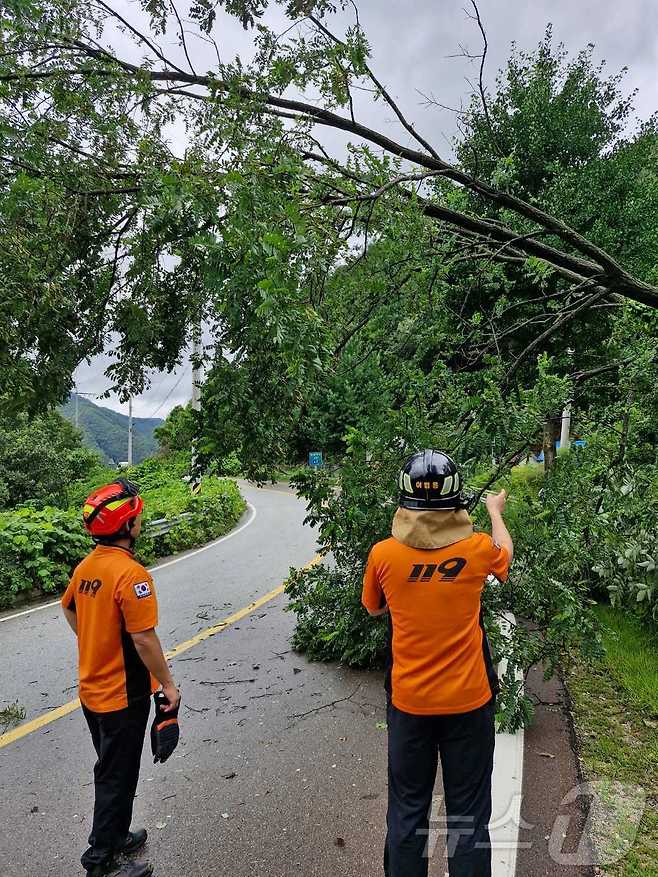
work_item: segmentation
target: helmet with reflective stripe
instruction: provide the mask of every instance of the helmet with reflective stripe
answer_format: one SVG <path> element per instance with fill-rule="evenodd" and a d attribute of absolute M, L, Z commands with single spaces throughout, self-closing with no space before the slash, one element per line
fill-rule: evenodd
<path fill-rule="evenodd" d="M 122 478 L 93 492 L 87 499 L 83 508 L 83 519 L 86 530 L 94 537 L 101 537 L 118 535 L 130 521 L 139 515 L 143 509 L 143 500 L 139 495 L 137 486 L 126 479 Z"/>
<path fill-rule="evenodd" d="M 426 449 L 413 454 L 406 462 L 399 473 L 399 482 L 400 494 L 399 505 L 404 508 L 415 510 L 452 510 L 464 508 L 466 504 L 461 493 L 462 481 L 457 465 L 451 457 L 441 451 L 430 449 Z"/>

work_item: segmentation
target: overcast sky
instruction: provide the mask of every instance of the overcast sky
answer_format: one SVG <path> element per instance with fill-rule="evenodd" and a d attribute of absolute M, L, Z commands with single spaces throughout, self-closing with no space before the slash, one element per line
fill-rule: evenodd
<path fill-rule="evenodd" d="M 359 0 L 359 15 L 372 47 L 372 65 L 379 78 L 413 122 L 444 156 L 450 154 L 450 141 L 455 131 L 455 114 L 432 106 L 423 106 L 421 92 L 452 108 L 467 102 L 470 90 L 467 80 L 477 81 L 477 65 L 461 57 L 448 57 L 460 53 L 460 45 L 476 55 L 482 48 L 478 29 L 464 12 L 468 0 Z M 485 77 L 492 84 L 498 69 L 504 66 L 513 40 L 522 49 L 534 49 L 551 21 L 555 38 L 574 54 L 590 42 L 595 44 L 595 59 L 606 60 L 610 74 L 627 66 L 626 88 L 639 90 L 635 102 L 638 117 L 645 120 L 658 109 L 658 29 L 655 16 L 655 0 L 536 0 L 533 4 L 512 0 L 480 0 L 479 5 L 489 44 Z M 191 392 L 191 368 L 187 360 L 174 374 L 154 374 L 151 389 L 133 402 L 135 415 L 164 417 L 174 405 L 188 402 Z M 251 32 L 244 32 L 238 22 L 219 15 L 215 33 L 224 59 L 250 56 Z M 384 104 L 359 101 L 358 109 L 362 121 L 386 131 L 406 143 L 410 139 Z M 109 361 L 106 357 L 97 357 L 91 365 L 83 364 L 75 374 L 79 391 L 101 393 L 109 383 L 103 373 Z M 213 67 L 214 50 L 201 41 L 192 39 L 188 46 L 197 72 Z M 121 58 L 137 60 L 136 51 L 130 40 L 119 32 L 108 32 L 107 39 Z M 144 22 L 137 3 L 121 1 L 113 5 L 126 18 L 143 28 Z M 160 43 L 167 54 L 183 66 L 180 52 L 167 36 Z M 328 24 L 336 33 L 353 20 L 352 14 L 344 13 Z M 185 151 L 185 132 L 177 128 L 172 133 L 173 143 L 180 155 Z M 339 152 L 341 135 L 323 131 L 325 143 Z M 283 26 L 284 18 L 277 10 L 265 20 L 274 27 Z M 127 412 L 127 406 L 111 398 L 98 403 Z"/>

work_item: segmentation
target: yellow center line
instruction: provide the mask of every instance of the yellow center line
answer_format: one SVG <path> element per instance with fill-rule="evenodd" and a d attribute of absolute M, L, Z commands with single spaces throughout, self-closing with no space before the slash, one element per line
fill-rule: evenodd
<path fill-rule="evenodd" d="M 2 748 L 58 719 L 63 717 L 77 710 L 81 705 L 79 698 L 78 698 L 48 712 L 37 718 L 25 723 L 10 731 L 0 735 L 0 748 Z"/>
<path fill-rule="evenodd" d="M 176 646 L 165 654 L 168 660 L 175 658 L 245 617 L 249 615 L 278 596 L 284 593 L 285 582 L 220 622 L 198 633 L 193 637 Z M 0 735 L 0 749 L 79 709 L 81 705 L 79 698 L 78 698 L 45 713 L 41 716 L 20 725 L 12 730 Z M 302 569 L 309 569 L 321 561 L 321 555 L 318 554 L 309 562 Z"/>

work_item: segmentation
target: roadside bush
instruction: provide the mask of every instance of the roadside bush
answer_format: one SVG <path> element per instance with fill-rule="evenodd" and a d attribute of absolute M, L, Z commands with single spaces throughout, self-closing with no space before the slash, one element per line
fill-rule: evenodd
<path fill-rule="evenodd" d="M 145 460 L 141 463 L 124 471 L 126 477 L 135 482 L 143 493 L 162 487 L 171 482 L 182 482 L 183 477 L 189 475 L 191 463 L 190 453 L 181 452 L 161 457 L 152 457 Z"/>
<path fill-rule="evenodd" d="M 209 478 L 202 481 L 199 493 L 193 496 L 188 485 L 183 482 L 144 492 L 146 526 L 138 543 L 138 556 L 143 563 L 151 564 L 158 558 L 201 545 L 226 533 L 234 527 L 247 507 L 234 480 Z M 172 518 L 184 513 L 191 516 L 164 535 L 149 536 L 147 522 L 161 518 Z"/>
<path fill-rule="evenodd" d="M 613 553 L 606 556 L 593 569 L 600 577 L 608 592 L 612 606 L 618 608 L 626 606 L 632 609 L 635 614 L 658 625 L 658 526 L 651 529 L 641 529 L 634 535 L 629 537 L 625 545 L 618 545 Z"/>
<path fill-rule="evenodd" d="M 287 468 L 280 473 L 282 477 L 281 480 L 285 480 L 294 482 L 301 478 L 302 480 L 311 469 L 307 463 L 300 463 Z M 326 471 L 332 472 L 335 468 L 327 458 L 325 458 L 323 466 Z"/>
<path fill-rule="evenodd" d="M 111 482 L 120 477 L 125 477 L 136 483 L 143 495 L 175 483 L 181 485 L 181 495 L 189 493 L 189 488 L 181 479 L 189 472 L 190 462 L 189 454 L 180 453 L 162 457 L 148 458 L 138 465 L 122 470 L 101 464 L 95 467 L 82 479 L 70 483 L 66 495 L 66 504 L 71 507 L 81 508 L 88 495 L 100 486 Z"/>
<path fill-rule="evenodd" d="M 79 513 L 47 507 L 40 510 L 24 508 L 0 514 L 0 609 L 10 608 L 21 601 L 64 590 L 68 582 L 70 571 L 90 549 L 91 542 L 83 529 Z"/>
<path fill-rule="evenodd" d="M 82 478 L 73 481 L 66 485 L 62 506 L 80 511 L 86 499 L 93 490 L 116 479 L 120 474 L 118 469 L 99 462 Z"/>
<path fill-rule="evenodd" d="M 552 600 L 551 589 L 566 587 L 582 594 L 583 599 L 610 600 L 613 606 L 623 607 L 649 622 L 658 624 L 658 467 L 651 466 L 611 469 L 606 466 L 601 440 L 594 435 L 587 448 L 559 455 L 553 471 L 544 477 L 542 468 L 522 476 L 524 467 L 513 470 L 510 477 L 498 484 L 510 488 L 511 499 L 507 506 L 506 520 L 515 540 L 516 559 L 511 580 L 518 583 L 517 607 L 525 607 L 524 593 L 533 593 L 534 612 L 540 611 L 538 620 L 547 622 Z"/>
<path fill-rule="evenodd" d="M 625 473 L 623 478 L 615 479 L 606 493 L 599 518 L 596 544 L 598 550 L 593 554 L 592 569 L 598 580 L 598 590 L 605 590 L 613 607 L 623 607 L 658 628 L 658 466 L 645 466 Z"/>
<path fill-rule="evenodd" d="M 243 464 L 236 453 L 232 452 L 222 459 L 211 464 L 209 471 L 213 474 L 231 477 L 238 477 L 243 473 L 244 469 Z"/>
<path fill-rule="evenodd" d="M 72 569 L 94 545 L 83 529 L 79 508 L 64 510 L 48 507 L 41 510 L 26 508 L 0 513 L 0 609 L 9 608 L 27 600 L 62 591 L 66 586 Z M 234 527 L 246 507 L 235 482 L 210 478 L 204 481 L 198 494 L 193 496 L 188 485 L 179 480 L 145 492 L 145 529 L 138 543 L 138 557 L 146 564 L 151 564 L 158 558 L 179 551 L 196 547 L 222 535 Z M 191 517 L 162 536 L 148 536 L 148 521 L 164 517 L 174 517 L 189 512 Z"/>
<path fill-rule="evenodd" d="M 364 611 L 361 605 L 361 577 L 360 572 L 348 577 L 342 572 L 319 564 L 307 570 L 294 570 L 286 584 L 286 591 L 290 599 L 289 608 L 296 613 L 296 626 L 292 639 L 293 648 L 306 653 L 310 660 L 331 661 L 340 655 L 342 661 L 352 666 L 363 667 L 373 667 L 381 663 L 386 647 L 388 638 L 386 618 L 370 625 L 364 625 Z"/>

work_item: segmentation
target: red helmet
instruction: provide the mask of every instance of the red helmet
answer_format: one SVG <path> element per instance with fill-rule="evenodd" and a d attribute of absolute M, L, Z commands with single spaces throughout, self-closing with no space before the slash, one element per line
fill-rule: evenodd
<path fill-rule="evenodd" d="M 119 533 L 126 524 L 141 513 L 143 508 L 143 500 L 138 494 L 138 487 L 126 479 L 122 478 L 93 492 L 87 499 L 83 508 L 83 519 L 85 527 L 90 534 L 95 537 L 111 536 Z"/>

